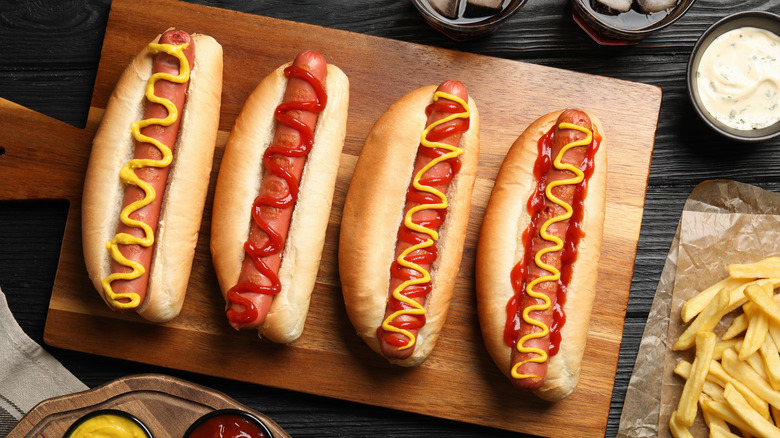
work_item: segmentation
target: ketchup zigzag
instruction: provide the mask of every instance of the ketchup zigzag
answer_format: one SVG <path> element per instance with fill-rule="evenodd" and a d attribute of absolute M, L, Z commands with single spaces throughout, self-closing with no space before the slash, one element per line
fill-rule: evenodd
<path fill-rule="evenodd" d="M 531 305 L 523 309 L 522 316 L 525 322 L 537 327 L 542 331 L 536 331 L 526 334 L 517 341 L 516 348 L 519 353 L 531 353 L 531 357 L 514 365 L 511 370 L 511 377 L 518 379 L 532 378 L 538 376 L 527 374 L 520 374 L 516 370 L 524 364 L 530 362 L 542 363 L 548 361 L 548 352 L 542 349 L 524 346 L 528 340 L 542 338 L 548 335 L 550 330 L 548 326 L 541 321 L 531 318 L 530 312 L 548 310 L 551 305 L 551 300 L 546 294 L 534 291 L 534 287 L 540 283 L 550 281 L 557 282 L 561 275 L 560 271 L 554 267 L 542 261 L 542 256 L 548 253 L 563 250 L 563 240 L 547 232 L 550 225 L 571 219 L 573 212 L 572 206 L 553 195 L 552 188 L 564 185 L 575 185 L 581 183 L 585 176 L 584 172 L 575 166 L 561 161 L 566 151 L 575 147 L 588 146 L 593 140 L 592 130 L 570 123 L 560 123 L 559 129 L 574 129 L 586 134 L 586 138 L 566 144 L 560 151 L 553 162 L 554 167 L 559 170 L 567 170 L 575 173 L 574 177 L 551 182 L 545 187 L 545 195 L 549 200 L 565 209 L 565 213 L 550 219 L 544 223 L 540 229 L 540 235 L 543 239 L 555 244 L 537 252 L 534 258 L 535 264 L 551 274 L 533 279 L 526 287 L 526 293 L 530 296 L 542 300 L 543 303 Z"/>
<path fill-rule="evenodd" d="M 403 334 L 407 338 L 396 346 L 401 350 L 413 347 L 416 342 L 416 336 L 408 330 L 421 328 L 425 323 L 425 308 L 412 298 L 428 295 L 432 288 L 430 273 L 421 267 L 419 263 L 433 264 L 437 257 L 437 249 L 434 244 L 438 239 L 437 229 L 444 221 L 448 204 L 446 195 L 432 186 L 449 183 L 460 168 L 460 161 L 456 158 L 464 152 L 459 147 L 427 139 L 430 133 L 439 126 L 457 118 L 469 119 L 470 115 L 468 104 L 464 100 L 445 92 L 437 91 L 434 95 L 434 102 L 441 98 L 456 102 L 448 106 L 452 114 L 429 125 L 422 132 L 419 152 L 433 158 L 413 177 L 412 184 L 407 193 L 407 198 L 419 204 L 411 208 L 405 215 L 398 233 L 399 239 L 412 245 L 402 252 L 391 266 L 391 275 L 404 281 L 393 290 L 391 304 L 393 311 L 383 322 L 379 330 Z M 444 177 L 423 179 L 424 174 L 435 165 L 446 160 L 452 160 L 450 173 Z M 416 222 L 411 219 L 416 212 L 428 209 L 440 210 L 435 219 L 424 222 Z M 453 129 L 444 128 L 436 132 L 436 138 L 445 138 L 453 134 Z M 393 321 L 401 315 L 415 315 L 415 319 L 402 323 Z M 415 270 L 418 276 L 408 273 L 404 268 Z M 429 237 L 424 237 L 414 233 L 414 231 Z M 411 255 L 420 249 L 418 254 Z M 464 110 L 459 113 L 459 107 Z"/>
<path fill-rule="evenodd" d="M 270 195 L 260 195 L 255 199 L 252 209 L 253 220 L 269 238 L 261 246 L 247 239 L 244 245 L 244 250 L 258 271 L 270 281 L 271 285 L 259 285 L 249 281 L 240 282 L 228 290 L 227 297 L 231 304 L 236 304 L 243 307 L 242 311 L 235 310 L 231 307 L 227 311 L 227 316 L 230 321 L 246 323 L 256 319 L 257 309 L 250 299 L 242 295 L 246 293 L 276 295 L 281 291 L 281 284 L 277 274 L 273 272 L 261 258 L 280 253 L 284 247 L 284 238 L 264 220 L 260 213 L 261 209 L 268 206 L 280 209 L 294 207 L 298 198 L 299 180 L 273 159 L 277 155 L 288 157 L 307 157 L 314 143 L 314 130 L 293 115 L 299 111 L 322 112 L 327 104 L 327 95 L 322 83 L 308 71 L 300 67 L 292 65 L 285 68 L 284 73 L 286 77 L 303 79 L 314 88 L 317 100 L 283 102 L 277 106 L 274 116 L 277 122 L 297 130 L 300 135 L 300 143 L 295 147 L 289 147 L 277 144 L 270 145 L 264 153 L 263 160 L 266 171 L 284 180 L 289 188 L 287 194 L 278 198 Z"/>
<path fill-rule="evenodd" d="M 162 158 L 158 160 L 134 158 L 126 163 L 120 171 L 120 178 L 126 184 L 138 186 L 144 191 L 145 195 L 143 199 L 133 202 L 122 210 L 120 216 L 121 222 L 129 227 L 140 228 L 144 231 L 144 237 L 140 238 L 127 233 L 119 233 L 106 243 L 106 248 L 110 251 L 112 258 L 121 265 L 131 268 L 131 272 L 115 272 L 101 280 L 102 286 L 113 307 L 121 309 L 130 309 L 140 306 L 140 296 L 135 293 L 115 293 L 111 285 L 114 280 L 132 280 L 140 277 L 146 272 L 142 264 L 128 259 L 120 253 L 119 245 L 140 245 L 147 248 L 154 244 L 154 235 L 151 226 L 142 221 L 131 219 L 130 214 L 150 204 L 157 197 L 154 188 L 148 183 L 137 176 L 135 170 L 144 167 L 155 167 L 160 168 L 169 166 L 172 161 L 172 152 L 170 148 L 158 140 L 142 134 L 140 129 L 152 125 L 169 126 L 176 122 L 179 116 L 176 106 L 171 100 L 155 95 L 154 88 L 157 81 L 164 80 L 181 84 L 189 81 L 190 67 L 184 52 L 189 43 L 179 45 L 150 43 L 147 48 L 150 54 L 166 53 L 177 58 L 180 66 L 178 76 L 162 72 L 154 73 L 147 82 L 145 96 L 151 102 L 163 105 L 167 111 L 166 119 L 152 118 L 132 122 L 130 129 L 134 139 L 139 143 L 150 143 L 160 151 Z"/>

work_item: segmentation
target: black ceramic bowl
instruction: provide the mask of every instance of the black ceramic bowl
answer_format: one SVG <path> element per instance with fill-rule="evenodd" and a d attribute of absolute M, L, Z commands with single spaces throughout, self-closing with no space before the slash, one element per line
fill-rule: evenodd
<path fill-rule="evenodd" d="M 712 129 L 722 135 L 734 140 L 745 142 L 760 142 L 780 135 L 780 121 L 762 129 L 737 129 L 727 126 L 714 118 L 704 107 L 699 97 L 696 73 L 703 53 L 714 39 L 728 31 L 743 27 L 754 27 L 768 30 L 775 34 L 780 36 L 780 16 L 767 12 L 750 11 L 737 13 L 724 18 L 717 22 L 705 31 L 694 46 L 687 68 L 687 91 L 691 102 L 699 117 Z"/>
<path fill-rule="evenodd" d="M 671 25 L 680 19 L 691 7 L 695 0 L 679 0 L 674 8 L 664 11 L 646 14 L 633 8 L 627 12 L 614 15 L 598 11 L 593 5 L 591 0 L 572 0 L 573 16 L 576 23 L 596 42 L 603 45 L 626 45 L 635 44 L 652 34 Z"/>
<path fill-rule="evenodd" d="M 461 41 L 489 35 L 502 25 L 525 4 L 527 0 L 503 0 L 501 11 L 490 15 L 489 10 L 481 9 L 484 13 L 478 13 L 470 19 L 465 0 L 459 0 L 460 10 L 455 14 L 455 18 L 449 18 L 436 11 L 427 0 L 412 0 L 412 2 L 430 25 L 449 37 L 457 41 Z"/>
<path fill-rule="evenodd" d="M 75 432 L 78 427 L 89 420 L 102 415 L 106 415 L 122 417 L 129 420 L 140 428 L 145 434 L 147 438 L 153 438 L 153 435 L 149 429 L 140 419 L 129 413 L 124 411 L 113 409 L 101 409 L 86 414 L 80 418 L 70 426 L 63 436 L 64 438 L 68 438 Z"/>
<path fill-rule="evenodd" d="M 184 434 L 182 438 L 189 438 L 198 428 L 209 420 L 228 415 L 241 417 L 254 425 L 268 438 L 273 438 L 273 434 L 266 424 L 261 419 L 249 412 L 237 409 L 220 409 L 208 413 L 202 416 L 191 425 Z"/>

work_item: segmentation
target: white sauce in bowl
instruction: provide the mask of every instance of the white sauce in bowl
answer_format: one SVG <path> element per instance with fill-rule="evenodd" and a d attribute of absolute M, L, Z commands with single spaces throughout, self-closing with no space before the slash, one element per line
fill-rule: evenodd
<path fill-rule="evenodd" d="M 697 87 L 700 100 L 707 111 L 716 119 L 727 126 L 740 130 L 761 129 L 780 121 L 780 37 L 769 31 L 753 27 L 744 27 L 731 30 L 714 39 L 702 55 L 696 73 Z"/>

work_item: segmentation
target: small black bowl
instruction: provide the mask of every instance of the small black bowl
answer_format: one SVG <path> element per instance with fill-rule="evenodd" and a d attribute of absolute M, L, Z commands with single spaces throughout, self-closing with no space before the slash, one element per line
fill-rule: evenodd
<path fill-rule="evenodd" d="M 69 438 L 76 430 L 82 424 L 89 420 L 102 415 L 111 415 L 125 418 L 129 420 L 140 428 L 148 438 L 153 438 L 153 435 L 148 427 L 139 419 L 133 415 L 127 412 L 115 409 L 101 409 L 85 414 L 70 426 L 63 436 L 65 438 Z"/>
<path fill-rule="evenodd" d="M 273 434 L 267 425 L 259 418 L 255 415 L 246 411 L 235 409 L 219 409 L 205 414 L 196 420 L 187 430 L 184 434 L 182 438 L 189 438 L 196 429 L 207 421 L 220 416 L 231 415 L 242 417 L 255 425 L 269 438 L 273 438 Z"/>
<path fill-rule="evenodd" d="M 430 25 L 452 39 L 458 41 L 462 41 L 485 36 L 492 34 L 514 14 L 521 9 L 527 0 L 504 0 L 505 5 L 498 13 L 491 15 L 487 15 L 483 18 L 475 19 L 453 18 L 449 18 L 441 14 L 434 9 L 427 0 L 413 0 L 411 1 L 428 23 Z M 467 0 L 461 0 L 464 4 Z"/>
<path fill-rule="evenodd" d="M 732 14 L 720 20 L 707 29 L 698 40 L 694 47 L 687 66 L 687 92 L 692 105 L 700 118 L 714 131 L 728 138 L 743 142 L 761 142 L 780 135 L 780 121 L 764 128 L 743 130 L 730 127 L 717 120 L 706 110 L 699 97 L 696 74 L 702 55 L 714 39 L 728 31 L 743 27 L 754 27 L 764 29 L 780 36 L 780 16 L 769 12 L 749 11 Z"/>
<path fill-rule="evenodd" d="M 681 0 L 675 7 L 668 11 L 655 13 L 648 15 L 632 10 L 621 14 L 611 15 L 597 11 L 591 4 L 591 0 L 572 0 L 572 15 L 575 22 L 598 44 L 608 46 L 621 46 L 637 44 L 650 35 L 675 23 L 693 6 L 695 0 Z M 661 17 L 656 19 L 652 16 Z"/>

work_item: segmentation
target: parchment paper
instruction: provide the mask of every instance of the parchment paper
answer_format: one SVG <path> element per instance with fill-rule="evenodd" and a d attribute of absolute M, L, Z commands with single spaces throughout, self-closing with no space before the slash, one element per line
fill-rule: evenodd
<path fill-rule="evenodd" d="M 728 276 L 727 265 L 733 263 L 749 263 L 780 253 L 780 195 L 747 184 L 722 180 L 701 182 L 693 191 L 686 202 L 658 285 L 645 328 L 624 404 L 617 437 L 645 437 L 668 436 L 668 417 L 676 407 L 684 383 L 683 379 L 673 374 L 673 368 L 680 359 L 693 360 L 693 349 L 682 352 L 671 352 L 671 346 L 685 327 L 680 318 L 680 308 L 685 301 L 703 289 Z M 690 430 L 696 436 L 707 436 L 703 423 L 699 420 Z"/>

